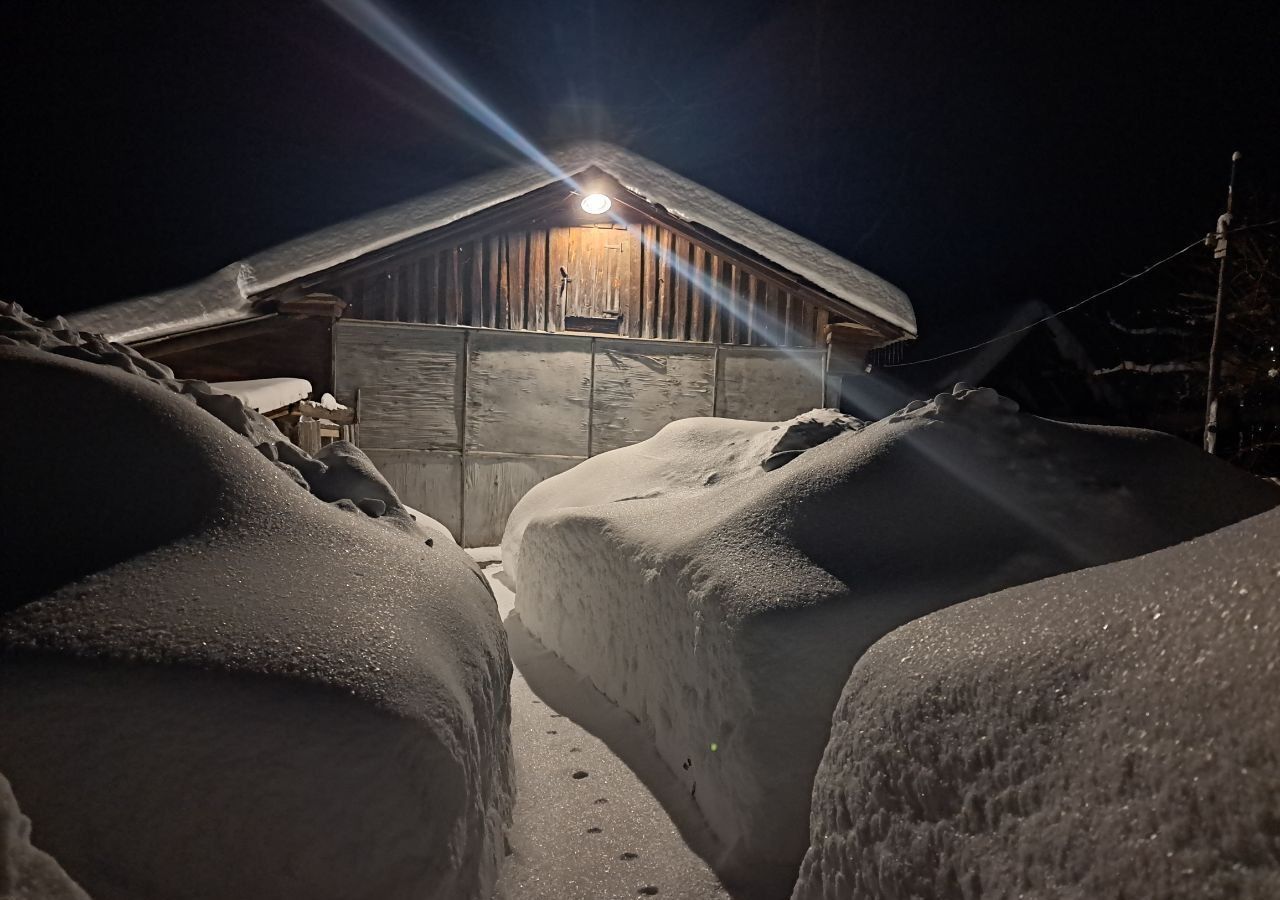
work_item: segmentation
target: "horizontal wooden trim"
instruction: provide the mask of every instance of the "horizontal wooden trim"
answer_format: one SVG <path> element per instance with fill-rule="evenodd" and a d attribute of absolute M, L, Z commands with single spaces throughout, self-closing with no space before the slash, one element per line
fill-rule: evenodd
<path fill-rule="evenodd" d="M 269 332 L 276 323 L 277 313 L 265 313 L 251 318 L 208 326 L 185 332 L 151 338 L 129 344 L 136 349 L 159 348 L 158 352 L 162 355 L 184 351 L 240 339 L 260 333 Z"/>

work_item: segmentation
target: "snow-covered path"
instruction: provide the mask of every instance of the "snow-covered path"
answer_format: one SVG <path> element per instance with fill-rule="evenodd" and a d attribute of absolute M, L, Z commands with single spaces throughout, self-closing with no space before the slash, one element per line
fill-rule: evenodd
<path fill-rule="evenodd" d="M 730 897 L 706 864 L 687 847 L 666 813 L 633 773 L 602 742 L 537 699 L 517 667 L 511 684 L 512 736 L 518 791 L 510 842 L 512 846 L 501 881 L 505 900 L 608 900 L 644 896 L 705 900 Z M 497 547 L 468 550 L 481 563 L 497 598 L 500 616 L 505 619 L 514 607 L 514 594 L 495 576 L 502 572 Z"/>

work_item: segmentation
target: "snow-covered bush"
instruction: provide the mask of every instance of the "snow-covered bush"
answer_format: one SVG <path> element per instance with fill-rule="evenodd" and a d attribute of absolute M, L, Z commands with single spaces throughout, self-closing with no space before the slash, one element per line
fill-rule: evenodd
<path fill-rule="evenodd" d="M 1200 538 L 1146 556 L 1019 586 L 929 615 L 892 632 L 862 656 L 843 692 L 813 792 L 812 839 L 793 900 L 863 897 L 1061 896 L 1066 897 L 1267 898 L 1280 896 L 1280 667 L 1280 511 L 1271 511 Z"/>
<path fill-rule="evenodd" d="M 1028 416 L 992 391 L 959 385 L 955 390 L 866 426 L 826 412 L 774 424 L 695 418 L 675 423 L 648 441 L 593 458 L 531 490 L 513 512 L 503 543 L 504 562 L 517 577 L 515 628 L 522 627 L 635 719 L 718 840 L 707 856 L 723 878 L 776 897 L 789 891 L 808 844 L 810 792 L 839 694 L 861 653 L 892 629 L 931 611 L 999 589 L 1165 547 L 1265 510 L 1280 501 L 1280 492 L 1174 439 L 1150 432 L 1069 425 Z"/>

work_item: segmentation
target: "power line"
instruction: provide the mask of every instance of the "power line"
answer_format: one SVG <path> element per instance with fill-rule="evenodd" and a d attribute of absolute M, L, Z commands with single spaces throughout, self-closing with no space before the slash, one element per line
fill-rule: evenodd
<path fill-rule="evenodd" d="M 963 354 L 1020 334 L 1048 321 L 1063 315 L 1116 290 L 1124 285 L 1145 275 L 1205 242 L 1205 238 L 1198 238 L 1186 246 L 1140 271 L 1059 311 L 1047 315 L 1028 324 L 1008 332 L 963 348 L 919 360 L 881 365 L 877 368 L 897 368 L 919 365 Z M 1229 230 L 1228 235 L 1280 224 L 1280 218 L 1265 222 Z"/>

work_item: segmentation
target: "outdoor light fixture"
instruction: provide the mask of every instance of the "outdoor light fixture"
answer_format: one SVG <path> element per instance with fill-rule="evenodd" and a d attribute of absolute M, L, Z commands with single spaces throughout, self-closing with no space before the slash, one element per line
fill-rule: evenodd
<path fill-rule="evenodd" d="M 598 193 L 594 193 L 584 197 L 581 203 L 581 208 L 589 214 L 596 215 L 604 213 L 610 209 L 612 203 L 609 197 L 603 194 Z"/>

